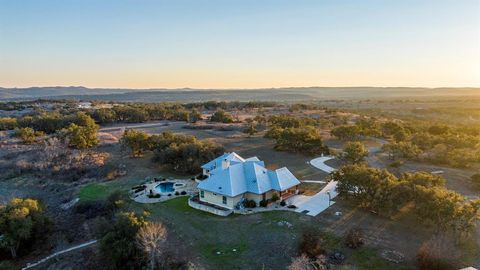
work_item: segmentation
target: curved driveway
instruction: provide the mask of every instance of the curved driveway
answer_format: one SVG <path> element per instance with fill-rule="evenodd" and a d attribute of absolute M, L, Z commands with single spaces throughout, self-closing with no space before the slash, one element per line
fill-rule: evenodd
<path fill-rule="evenodd" d="M 335 169 L 325 164 L 324 162 L 336 158 L 333 156 L 323 156 L 311 160 L 310 163 L 310 164 L 316 168 L 321 170 L 327 173 L 331 173 L 331 172 L 335 171 Z"/>

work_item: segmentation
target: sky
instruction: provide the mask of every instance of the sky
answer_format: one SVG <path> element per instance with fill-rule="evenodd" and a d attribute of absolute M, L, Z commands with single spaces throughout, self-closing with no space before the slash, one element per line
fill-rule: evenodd
<path fill-rule="evenodd" d="M 59 86 L 79 86 L 109 88 L 254 88 L 320 86 L 363 86 L 480 87 L 480 0 L 361 0 L 261 0 L 48 0 L 0 0 L 0 87 Z"/>

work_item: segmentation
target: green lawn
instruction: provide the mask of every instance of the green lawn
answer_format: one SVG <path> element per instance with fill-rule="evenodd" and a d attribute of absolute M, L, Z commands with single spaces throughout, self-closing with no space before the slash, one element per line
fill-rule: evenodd
<path fill-rule="evenodd" d="M 207 269 L 284 269 L 290 262 L 292 257 L 297 256 L 298 241 L 301 237 L 303 230 L 312 228 L 318 231 L 323 240 L 324 246 L 328 251 L 341 250 L 348 255 L 345 264 L 358 266 L 358 269 L 401 269 L 397 266 L 382 259 L 374 249 L 364 248 L 353 250 L 346 249 L 343 244 L 343 239 L 321 230 L 322 226 L 314 219 L 297 213 L 284 211 L 275 211 L 249 215 L 232 215 L 228 217 L 220 217 L 194 209 L 188 206 L 186 197 L 178 197 L 163 203 L 144 205 L 132 203 L 131 207 L 137 211 L 148 212 L 150 220 L 159 221 L 167 225 L 170 234 L 182 242 L 190 252 L 200 256 L 201 264 Z M 293 225 L 290 227 L 279 225 L 279 221 L 286 221 Z"/>
<path fill-rule="evenodd" d="M 80 191 L 78 195 L 80 199 L 80 201 L 88 201 L 104 199 L 110 194 L 111 194 L 111 189 L 112 188 L 107 185 L 103 184 L 91 184 L 84 186 Z"/>

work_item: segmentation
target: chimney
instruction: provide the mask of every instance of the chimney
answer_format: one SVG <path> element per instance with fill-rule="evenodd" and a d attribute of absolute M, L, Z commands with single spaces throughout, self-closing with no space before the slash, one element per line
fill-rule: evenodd
<path fill-rule="evenodd" d="M 230 161 L 226 159 L 225 158 L 222 162 L 222 169 L 225 169 L 229 167 L 230 165 Z"/>

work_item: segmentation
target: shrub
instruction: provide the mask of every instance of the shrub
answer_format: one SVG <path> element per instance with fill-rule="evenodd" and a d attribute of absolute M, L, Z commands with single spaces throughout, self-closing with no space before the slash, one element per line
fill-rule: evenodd
<path fill-rule="evenodd" d="M 359 229 L 354 229 L 356 228 L 349 230 L 345 237 L 345 243 L 347 247 L 354 249 L 361 247 L 365 242 L 363 231 Z"/>
<path fill-rule="evenodd" d="M 233 123 L 234 121 L 232 116 L 228 113 L 222 110 L 218 110 L 210 117 L 210 121 L 213 122 L 229 123 Z"/>
<path fill-rule="evenodd" d="M 294 205 L 288 205 L 287 208 L 295 209 L 298 208 Z"/>
<path fill-rule="evenodd" d="M 263 207 L 267 207 L 268 205 L 268 201 L 266 200 L 261 200 L 259 203 L 260 206 Z"/>
<path fill-rule="evenodd" d="M 180 194 L 177 190 L 175 193 L 175 196 L 179 196 Z"/>
<path fill-rule="evenodd" d="M 159 194 L 150 194 L 146 196 L 148 196 L 148 198 L 159 198 L 162 196 Z M 171 196 L 171 194 L 168 194 L 168 196 Z"/>
<path fill-rule="evenodd" d="M 254 200 L 250 200 L 246 199 L 244 202 L 244 207 L 249 208 L 255 208 L 256 206 L 256 202 Z"/>
<path fill-rule="evenodd" d="M 18 130 L 17 129 L 16 136 L 17 136 L 21 139 L 24 144 L 31 144 L 35 142 L 36 141 L 36 137 L 35 130 L 29 127 L 25 127 Z"/>
<path fill-rule="evenodd" d="M 86 202 L 81 202 L 77 204 L 76 204 L 74 209 L 76 213 L 84 215 L 86 219 L 89 219 L 101 216 L 106 216 L 110 213 L 109 209 L 104 201 L 84 201 Z"/>
<path fill-rule="evenodd" d="M 121 208 L 124 206 L 126 198 L 125 193 L 119 190 L 117 190 L 108 196 L 107 201 L 108 206 L 112 212 Z"/>
<path fill-rule="evenodd" d="M 299 252 L 300 254 L 304 254 L 311 258 L 313 258 L 317 257 L 317 256 L 325 253 L 325 251 L 322 246 L 322 240 L 319 236 L 319 235 L 314 232 L 310 230 L 308 230 L 303 232 L 301 241 L 299 247 Z"/>
<path fill-rule="evenodd" d="M 423 270 L 443 270 L 456 269 L 457 258 L 454 252 L 455 248 L 454 244 L 449 240 L 444 237 L 437 236 L 430 240 L 424 243 L 419 249 L 417 253 L 417 265 L 418 269 Z"/>
<path fill-rule="evenodd" d="M 280 198 L 278 194 L 277 193 L 273 193 L 271 199 L 274 203 L 275 202 L 279 200 Z"/>
<path fill-rule="evenodd" d="M 187 193 L 186 191 L 183 191 L 179 194 L 184 195 L 188 194 Z"/>
<path fill-rule="evenodd" d="M 280 203 L 280 204 L 282 207 L 287 205 L 286 204 L 286 203 L 283 199 Z"/>

